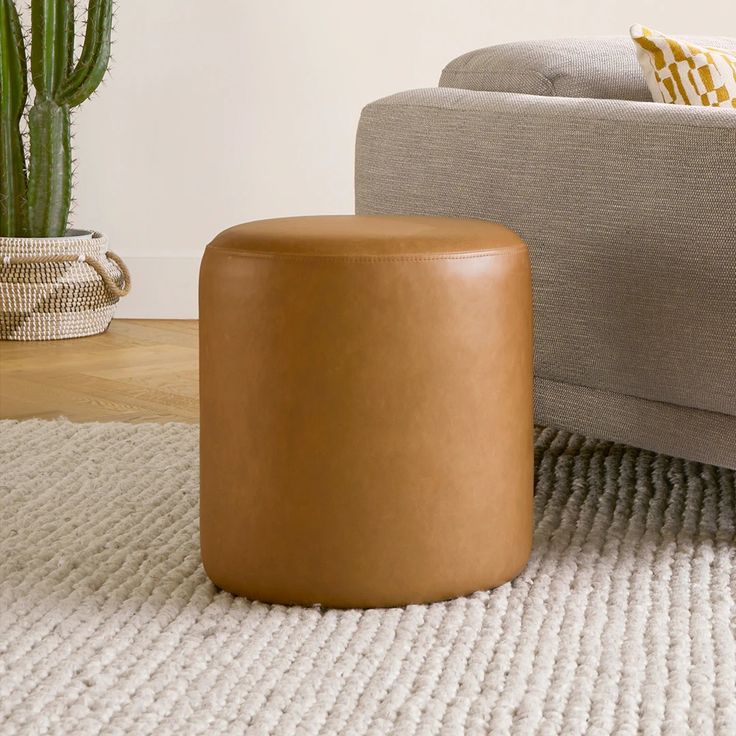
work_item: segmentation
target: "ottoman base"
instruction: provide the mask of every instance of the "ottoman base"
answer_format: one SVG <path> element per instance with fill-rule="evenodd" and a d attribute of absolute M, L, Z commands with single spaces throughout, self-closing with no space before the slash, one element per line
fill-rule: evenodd
<path fill-rule="evenodd" d="M 219 588 L 227 592 L 253 600 L 271 604 L 292 605 L 307 607 L 315 606 L 339 609 L 352 609 L 387 608 L 438 602 L 469 595 L 479 591 L 494 589 L 512 580 L 524 570 L 531 552 L 531 535 L 525 544 L 515 544 L 510 559 L 501 561 L 496 569 L 488 570 L 486 576 L 464 586 L 453 585 L 451 581 L 436 587 L 429 587 L 424 577 L 413 580 L 403 580 L 397 590 L 392 582 L 362 579 L 360 586 L 339 584 L 334 581 L 324 580 L 322 591 L 312 579 L 307 587 L 292 583 L 285 587 L 275 581 L 273 586 L 266 584 L 257 585 L 253 580 L 226 566 L 220 570 L 216 563 L 204 561 L 205 571 L 212 582 Z"/>

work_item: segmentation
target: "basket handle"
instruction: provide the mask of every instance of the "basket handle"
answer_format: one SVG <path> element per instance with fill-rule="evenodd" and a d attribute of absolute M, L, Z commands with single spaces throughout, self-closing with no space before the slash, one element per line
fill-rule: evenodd
<path fill-rule="evenodd" d="M 118 286 L 98 258 L 91 256 L 68 254 L 37 256 L 20 256 L 14 257 L 6 256 L 2 258 L 3 265 L 28 264 L 66 263 L 81 262 L 86 263 L 100 276 L 108 291 L 113 297 L 123 297 L 129 293 L 131 286 L 131 277 L 128 268 L 119 256 L 111 251 L 107 251 L 104 256 L 117 265 L 123 276 L 123 286 Z"/>

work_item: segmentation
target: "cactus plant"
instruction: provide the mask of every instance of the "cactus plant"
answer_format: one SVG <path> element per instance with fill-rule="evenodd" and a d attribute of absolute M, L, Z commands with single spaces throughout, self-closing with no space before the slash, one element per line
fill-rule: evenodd
<path fill-rule="evenodd" d="M 28 113 L 28 152 L 25 146 L 21 125 L 28 103 L 28 57 L 22 25 L 14 0 L 0 0 L 0 237 L 60 237 L 66 232 L 71 198 L 72 163 L 70 127 L 70 110 L 89 98 L 103 79 L 109 64 L 113 8 L 113 0 L 89 0 L 84 41 L 79 58 L 74 61 L 75 23 L 75 0 L 31 0 L 30 68 L 35 97 Z"/>

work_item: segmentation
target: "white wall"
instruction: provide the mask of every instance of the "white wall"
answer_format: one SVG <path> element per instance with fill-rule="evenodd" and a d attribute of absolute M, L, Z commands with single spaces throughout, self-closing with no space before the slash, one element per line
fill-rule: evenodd
<path fill-rule="evenodd" d="M 625 33 L 635 21 L 669 32 L 736 35 L 736 4 L 731 0 L 715 0 L 707 4 L 689 0 L 562 0 L 558 2 L 530 0 L 224 0 L 119 0 L 113 70 L 99 94 L 77 112 L 75 145 L 78 164 L 73 224 L 107 231 L 113 248 L 130 261 L 136 283 L 130 296 L 120 303 L 119 316 L 195 317 L 197 265 L 206 241 L 226 226 L 251 219 L 298 214 L 352 212 L 353 202 L 353 152 L 355 128 L 361 108 L 366 102 L 402 89 L 436 85 L 441 67 L 451 58 L 473 48 L 516 39 Z"/>

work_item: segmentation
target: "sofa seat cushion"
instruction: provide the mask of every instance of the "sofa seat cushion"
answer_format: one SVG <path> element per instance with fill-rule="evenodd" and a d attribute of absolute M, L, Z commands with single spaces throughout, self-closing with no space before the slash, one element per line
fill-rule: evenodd
<path fill-rule="evenodd" d="M 507 92 L 535 95 L 586 98 L 615 99 L 652 102 L 652 98 L 629 36 L 614 37 L 555 39 L 517 42 L 493 46 L 470 52 L 451 61 L 442 72 L 439 86 L 484 91 Z M 721 37 L 685 37 L 693 44 L 736 50 L 736 39 Z"/>

